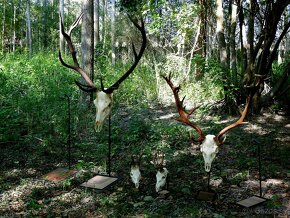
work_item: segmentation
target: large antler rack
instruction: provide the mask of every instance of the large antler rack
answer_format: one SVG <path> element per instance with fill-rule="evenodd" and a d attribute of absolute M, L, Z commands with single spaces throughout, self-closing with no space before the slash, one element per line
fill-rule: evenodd
<path fill-rule="evenodd" d="M 171 75 L 170 73 L 168 77 L 164 76 L 162 76 L 170 87 L 174 95 L 176 106 L 177 110 L 179 114 L 179 117 L 175 118 L 174 119 L 191 127 L 198 133 L 199 137 L 196 141 L 193 137 L 192 140 L 196 142 L 201 142 L 203 141 L 205 137 L 200 127 L 193 123 L 189 120 L 189 116 L 195 112 L 195 110 L 199 107 L 193 107 L 191 110 L 187 111 L 186 110 L 184 105 L 183 107 L 183 103 L 185 98 L 185 96 L 181 101 L 179 97 L 180 85 L 175 87 L 171 80 Z"/>
<path fill-rule="evenodd" d="M 81 74 L 81 75 L 88 85 L 84 86 L 87 88 L 83 91 L 87 91 L 93 92 L 91 91 L 96 91 L 97 89 L 95 85 L 89 77 L 88 75 L 83 68 L 81 68 L 78 62 L 76 54 L 77 53 L 71 39 L 71 33 L 78 25 L 83 16 L 83 13 L 80 14 L 80 15 L 73 23 L 70 27 L 69 31 L 66 34 L 64 27 L 63 19 L 60 14 L 61 24 L 61 32 L 64 37 L 66 41 L 74 63 L 73 65 L 67 64 L 63 59 L 61 53 L 61 51 L 59 51 L 59 59 L 62 65 L 68 68 L 72 69 Z M 80 83 L 76 81 L 76 84 L 83 90 L 83 89 L 80 85 Z"/>
<path fill-rule="evenodd" d="M 61 18 L 61 32 L 67 42 L 74 64 L 72 65 L 66 64 L 62 58 L 60 50 L 59 53 L 59 59 L 62 64 L 66 67 L 74 70 L 81 74 L 81 75 L 86 82 L 87 84 L 85 85 L 77 81 L 74 82 L 79 86 L 81 90 L 88 92 L 93 92 L 97 90 L 96 86 L 89 77 L 88 75 L 83 68 L 81 68 L 78 62 L 75 49 L 71 39 L 71 33 L 74 28 L 78 25 L 83 15 L 83 12 L 74 22 L 67 33 L 65 32 L 62 17 Z M 124 75 L 119 78 L 120 79 L 108 88 L 106 89 L 105 90 L 102 79 L 101 80 L 101 90 L 107 94 L 111 94 L 114 90 L 118 89 L 119 85 L 131 74 L 137 65 L 141 58 L 144 52 L 146 47 L 146 43 L 147 39 L 146 34 L 143 18 L 141 18 L 141 25 L 139 25 L 139 20 L 128 15 L 129 19 L 140 32 L 142 36 L 142 44 L 138 54 L 137 54 L 134 43 L 132 43 L 132 47 L 135 60 L 134 61 L 134 62 L 128 70 L 128 71 L 123 74 Z"/>
<path fill-rule="evenodd" d="M 241 114 L 240 118 L 235 122 L 231 124 L 223 129 L 216 135 L 215 140 L 218 146 L 219 145 L 225 144 L 224 143 L 225 140 L 221 140 L 221 138 L 225 133 L 234 128 L 240 125 L 247 124 L 248 124 L 248 122 L 244 122 L 244 120 L 247 115 L 249 111 L 249 108 L 251 104 L 252 100 L 253 97 L 260 85 L 264 80 L 265 77 L 257 74 L 255 74 L 256 79 L 256 83 L 249 86 L 245 86 L 245 87 L 248 91 L 249 94 L 248 94 L 245 107 Z"/>
<path fill-rule="evenodd" d="M 129 19 L 140 32 L 142 36 L 142 44 L 138 54 L 137 54 L 134 43 L 132 43 L 132 48 L 134 56 L 135 59 L 133 64 L 131 66 L 123 76 L 120 77 L 118 81 L 117 81 L 112 85 L 108 88 L 106 89 L 106 93 L 111 93 L 115 90 L 118 89 L 119 85 L 125 80 L 127 79 L 127 78 L 133 71 L 136 67 L 142 56 L 145 50 L 146 46 L 147 39 L 144 22 L 143 18 L 141 18 L 141 25 L 139 25 L 138 20 L 139 19 L 134 18 L 129 15 L 128 14 Z"/>

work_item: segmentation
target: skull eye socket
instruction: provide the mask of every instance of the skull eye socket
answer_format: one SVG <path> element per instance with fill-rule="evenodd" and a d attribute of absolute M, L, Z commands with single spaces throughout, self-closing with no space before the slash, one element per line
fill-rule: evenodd
<path fill-rule="evenodd" d="M 165 179 L 166 177 L 167 176 L 162 176 L 162 179 Z"/>
<path fill-rule="evenodd" d="M 110 109 L 109 105 L 108 107 L 105 108 L 101 111 L 105 112 L 108 112 Z"/>

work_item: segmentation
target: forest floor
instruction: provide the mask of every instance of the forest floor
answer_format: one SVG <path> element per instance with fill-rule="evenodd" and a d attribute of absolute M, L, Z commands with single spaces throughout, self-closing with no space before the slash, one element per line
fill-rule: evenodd
<path fill-rule="evenodd" d="M 50 161 L 54 157 L 42 156 L 42 162 L 38 164 L 39 156 L 31 160 L 32 164 L 24 164 L 18 161 L 18 157 L 25 148 L 17 150 L 12 146 L 1 147 L 1 154 L 4 158 L 1 163 L 0 180 L 0 217 L 158 217 L 213 217 L 217 218 L 228 217 L 290 217 L 290 117 L 266 112 L 259 116 L 251 117 L 250 124 L 234 129 L 227 138 L 225 144 L 220 147 L 219 152 L 213 163 L 210 181 L 210 189 L 216 193 L 216 198 L 212 201 L 204 201 L 196 199 L 198 192 L 207 190 L 207 175 L 204 170 L 202 156 L 197 145 L 191 145 L 187 139 L 178 135 L 174 137 L 169 136 L 175 129 L 168 130 L 163 139 L 169 144 L 166 167 L 169 171 L 169 181 L 165 191 L 155 193 L 155 169 L 150 162 L 151 156 L 145 152 L 142 162 L 142 178 L 139 190 L 135 189 L 129 178 L 130 162 L 129 152 L 131 143 L 121 145 L 115 141 L 116 137 L 112 139 L 113 146 L 121 146 L 113 149 L 112 165 L 113 175 L 123 177 L 115 185 L 103 192 L 81 187 L 80 184 L 88 178 L 87 172 L 93 174 L 97 166 L 93 166 L 94 170 L 85 167 L 68 180 L 60 182 L 52 182 L 41 179 L 41 176 L 54 169 L 65 164 L 57 159 Z M 151 132 L 157 131 L 158 123 L 162 122 L 169 126 L 174 125 L 181 129 L 185 127 L 178 124 L 171 119 L 172 115 L 168 110 L 152 109 L 133 114 L 139 116 L 141 120 L 150 120 L 148 125 L 152 125 Z M 268 200 L 263 204 L 248 209 L 236 204 L 239 201 L 259 194 L 258 144 L 261 148 L 261 174 L 262 196 Z M 123 111 L 118 118 L 112 118 L 121 130 L 119 134 L 124 136 L 130 129 L 130 120 L 128 116 L 128 111 Z M 215 118 L 215 130 L 232 122 L 237 118 L 233 117 L 229 119 Z M 202 124 L 206 131 L 213 126 L 212 117 L 205 117 Z M 33 158 L 33 153 L 25 153 L 29 158 Z M 9 157 L 13 159 L 15 165 L 10 165 Z M 147 132 L 146 137 L 156 137 Z M 43 164 L 46 157 L 48 158 L 47 164 Z M 173 113 L 175 108 L 169 108 Z M 74 163 L 78 158 L 74 157 Z"/>

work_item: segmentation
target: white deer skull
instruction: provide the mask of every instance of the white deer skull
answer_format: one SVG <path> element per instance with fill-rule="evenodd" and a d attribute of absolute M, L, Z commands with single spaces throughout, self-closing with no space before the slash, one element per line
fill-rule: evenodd
<path fill-rule="evenodd" d="M 216 156 L 216 155 L 218 152 L 218 145 L 216 144 L 215 137 L 217 136 L 213 135 L 206 135 L 204 140 L 200 146 L 200 150 L 202 153 L 204 161 L 205 166 L 204 164 L 205 170 L 206 172 L 210 172 L 211 168 L 211 165 Z"/>
<path fill-rule="evenodd" d="M 168 170 L 165 168 L 160 168 L 162 169 L 158 169 L 156 175 L 156 192 L 159 192 L 162 188 L 163 187 L 165 186 L 168 173 Z"/>
<path fill-rule="evenodd" d="M 183 106 L 184 98 L 181 101 L 179 97 L 180 86 L 176 86 L 172 83 L 171 78 L 171 73 L 168 77 L 164 76 L 163 77 L 171 89 L 173 93 L 175 100 L 177 110 L 179 114 L 179 117 L 175 118 L 178 121 L 191 127 L 196 131 L 199 136 L 200 137 L 196 140 L 192 138 L 193 141 L 201 143 L 200 147 L 205 163 L 205 171 L 210 172 L 212 163 L 218 152 L 218 147 L 225 142 L 225 137 L 222 141 L 221 139 L 225 133 L 234 128 L 240 125 L 246 124 L 244 120 L 249 110 L 249 106 L 251 102 L 253 96 L 255 92 L 259 87 L 259 83 L 263 82 L 263 77 L 258 75 L 258 83 L 253 86 L 248 87 L 250 92 L 247 98 L 247 102 L 243 111 L 239 119 L 235 122 L 231 124 L 223 129 L 216 135 L 204 135 L 202 129 L 197 125 L 189 120 L 189 116 L 195 112 L 198 107 L 194 107 L 190 110 L 186 110 L 184 104 Z"/>
<path fill-rule="evenodd" d="M 135 185 L 135 188 L 139 189 L 139 185 L 141 178 L 140 165 L 142 153 L 140 156 L 134 155 L 132 155 L 132 160 L 131 165 L 130 176 L 132 181 Z"/>
<path fill-rule="evenodd" d="M 61 23 L 61 32 L 68 45 L 69 51 L 72 57 L 73 61 L 72 65 L 65 62 L 62 57 L 60 50 L 59 53 L 59 59 L 62 65 L 79 73 L 86 83 L 87 84 L 83 84 L 77 81 L 74 82 L 79 86 L 79 88 L 86 92 L 96 92 L 96 98 L 94 101 L 96 108 L 96 131 L 100 131 L 103 123 L 105 119 L 110 113 L 111 109 L 112 95 L 113 91 L 117 89 L 123 81 L 127 79 L 132 72 L 133 72 L 145 51 L 147 38 L 143 19 L 139 20 L 130 16 L 129 17 L 130 20 L 139 31 L 142 37 L 142 43 L 139 52 L 137 53 L 134 43 L 132 43 L 132 48 L 134 56 L 134 61 L 129 69 L 113 84 L 109 87 L 105 89 L 101 79 L 101 91 L 97 91 L 97 87 L 89 76 L 88 72 L 79 65 L 77 57 L 75 47 L 72 42 L 71 36 L 71 32 L 77 27 L 82 18 L 83 12 L 74 22 L 66 33 L 62 17 L 60 17 Z"/>
<path fill-rule="evenodd" d="M 152 161 L 157 171 L 156 176 L 156 184 L 155 189 L 156 187 L 156 192 L 158 192 L 165 186 L 168 173 L 168 171 L 167 169 L 163 167 L 164 163 L 165 154 L 164 153 L 160 151 L 156 151 L 154 154 L 153 159 L 153 161 Z"/>
<path fill-rule="evenodd" d="M 108 117 L 111 111 L 112 106 L 113 94 L 108 94 L 102 91 L 98 91 L 96 94 L 96 99 L 94 100 L 94 104 L 96 108 L 96 124 L 95 128 L 97 132 L 100 132 L 102 128 L 104 120 Z"/>
<path fill-rule="evenodd" d="M 138 189 L 139 188 L 139 184 L 141 177 L 141 173 L 139 167 L 140 166 L 131 166 L 131 170 L 130 174 L 132 182 L 134 183 L 136 188 Z"/>

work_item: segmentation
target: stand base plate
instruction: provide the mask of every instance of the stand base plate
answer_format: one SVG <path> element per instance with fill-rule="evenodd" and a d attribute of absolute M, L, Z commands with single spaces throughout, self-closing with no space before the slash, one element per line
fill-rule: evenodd
<path fill-rule="evenodd" d="M 87 181 L 87 182 L 82 183 L 81 186 L 85 187 L 90 188 L 101 190 L 105 189 L 117 182 L 119 179 L 118 177 L 114 177 L 102 175 L 97 175 L 95 176 Z"/>
<path fill-rule="evenodd" d="M 256 196 L 252 196 L 252 197 L 245 199 L 241 201 L 237 202 L 238 205 L 249 208 L 250 207 L 251 207 L 264 203 L 267 199 L 260 197 Z"/>
<path fill-rule="evenodd" d="M 199 191 L 197 195 L 196 199 L 206 201 L 213 201 L 216 197 L 216 193 L 214 192 L 203 191 Z"/>
<path fill-rule="evenodd" d="M 42 179 L 54 182 L 57 182 L 62 181 L 75 174 L 76 172 L 77 174 L 77 170 L 73 169 L 61 168 L 57 168 L 49 173 L 44 175 L 41 177 Z"/>

